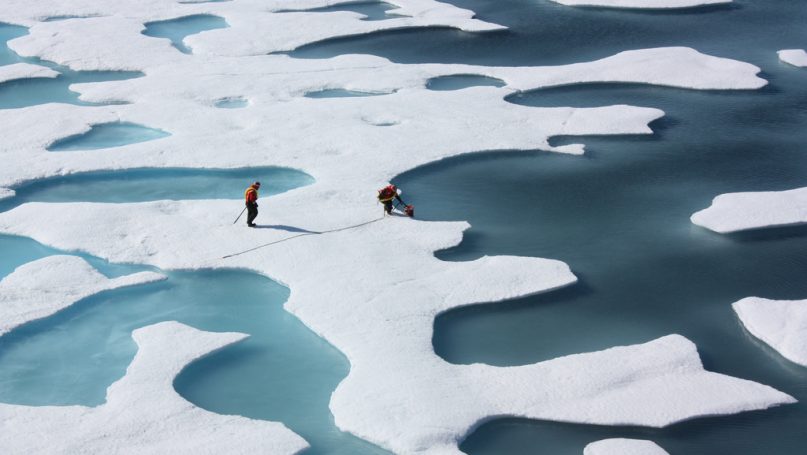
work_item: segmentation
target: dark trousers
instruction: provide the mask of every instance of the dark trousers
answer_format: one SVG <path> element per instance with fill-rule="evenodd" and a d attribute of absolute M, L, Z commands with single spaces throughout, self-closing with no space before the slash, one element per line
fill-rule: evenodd
<path fill-rule="evenodd" d="M 258 207 L 257 203 L 251 202 L 253 203 L 247 202 L 246 205 L 248 213 L 247 220 L 247 224 L 249 225 L 253 224 L 253 223 L 255 219 L 258 215 Z"/>

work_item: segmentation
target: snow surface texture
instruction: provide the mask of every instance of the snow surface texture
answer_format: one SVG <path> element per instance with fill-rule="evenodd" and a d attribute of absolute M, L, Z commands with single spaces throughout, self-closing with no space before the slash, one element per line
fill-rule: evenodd
<path fill-rule="evenodd" d="M 745 230 L 796 225 L 807 223 L 807 187 L 784 191 L 760 192 L 743 192 L 722 194 L 714 198 L 710 207 L 694 213 L 690 218 L 693 223 L 702 226 L 719 233 L 728 233 Z"/>
<path fill-rule="evenodd" d="M 176 322 L 164 322 L 135 330 L 132 335 L 138 346 L 138 351 L 124 377 L 107 388 L 107 402 L 95 408 L 80 406 L 40 407 L 0 404 L 0 419 L 3 423 L 3 430 L 0 434 L 0 447 L 8 454 L 41 453 L 87 454 L 102 453 L 151 454 L 160 453 L 184 454 L 215 453 L 241 454 L 274 453 L 297 453 L 308 447 L 304 440 L 279 423 L 255 420 L 239 416 L 219 415 L 196 407 L 179 396 L 173 388 L 173 379 L 190 362 L 246 338 L 246 334 L 203 332 Z"/>
<path fill-rule="evenodd" d="M 464 262 L 443 262 L 433 252 L 459 244 L 468 223 L 422 222 L 401 217 L 381 218 L 374 191 L 401 172 L 447 157 L 488 150 L 540 149 L 582 154 L 582 144 L 550 148 L 548 138 L 558 135 L 648 134 L 648 123 L 664 115 L 657 109 L 621 105 L 595 108 L 533 108 L 508 103 L 503 98 L 520 90 L 588 82 L 631 82 L 700 89 L 756 89 L 766 84 L 754 65 L 702 54 L 686 47 L 627 51 L 598 61 L 553 67 L 515 68 L 456 65 L 402 65 L 374 56 L 347 55 L 325 60 L 302 60 L 267 53 L 334 36 L 366 33 L 373 27 L 442 25 L 476 32 L 499 27 L 472 19 L 472 12 L 429 0 L 393 0 L 411 23 L 396 19 L 368 22 L 355 13 L 271 13 L 275 10 L 325 6 L 329 1 L 246 1 L 190 4 L 153 0 L 42 2 L 14 0 L 0 4 L 0 20 L 30 25 L 30 35 L 11 40 L 10 47 L 26 55 L 39 56 L 76 69 L 139 70 L 144 78 L 71 86 L 85 101 L 131 103 L 103 106 L 44 105 L 0 112 L 1 153 L 0 186 L 11 188 L 31 180 L 87 171 L 152 167 L 235 167 L 271 165 L 301 169 L 316 178 L 316 183 L 261 201 L 260 230 L 230 224 L 241 206 L 230 201 L 162 201 L 134 204 L 28 203 L 0 215 L 0 232 L 26 235 L 58 248 L 84 250 L 113 261 L 151 264 L 165 269 L 234 267 L 254 270 L 289 286 L 292 292 L 285 308 L 348 356 L 352 370 L 332 395 L 331 406 L 338 427 L 399 453 L 458 453 L 457 443 L 482 422 L 504 415 L 586 423 L 661 426 L 694 417 L 732 413 L 792 402 L 792 398 L 764 385 L 704 371 L 694 345 L 676 334 L 644 344 L 570 356 L 526 366 L 452 365 L 435 355 L 431 340 L 435 315 L 462 306 L 510 299 L 570 285 L 577 280 L 565 264 L 547 259 L 499 256 Z M 92 125 L 117 121 L 137 123 L 171 132 L 168 138 L 102 150 L 50 153 L 45 148 L 58 139 L 88 131 Z M 165 40 L 141 35 L 142 23 L 204 13 L 222 16 L 231 26 L 186 37 L 194 54 L 181 54 Z M 456 74 L 484 75 L 506 81 L 506 87 L 476 87 L 454 91 L 426 90 L 429 78 Z M 104 432 L 134 445 L 132 425 L 161 420 L 145 406 L 118 407 L 112 401 L 101 409 L 115 410 L 128 423 Z M 68 408 L 36 408 L 37 424 L 56 429 L 75 417 Z M 370 97 L 311 99 L 304 93 L 337 88 L 388 94 Z M 215 109 L 215 100 L 238 97 L 249 101 L 249 107 L 237 110 Z M 38 23 L 44 17 L 70 14 L 99 17 Z M 88 434 L 66 435 L 54 431 L 50 435 L 101 444 Z M 143 331 L 138 338 L 163 345 L 161 335 Z M 135 396 L 125 380 L 109 389 Z M 294 443 L 284 447 L 280 434 L 276 454 L 296 451 Z M 324 233 L 304 236 L 283 227 Z M 177 434 L 175 445 L 196 440 Z M 161 376 L 142 379 L 162 384 L 169 380 Z M 209 335 L 192 332 L 203 345 Z M 198 413 L 199 426 L 212 416 Z"/>
<path fill-rule="evenodd" d="M 584 450 L 584 455 L 670 455 L 666 451 L 651 441 L 620 438 L 615 438 L 611 439 L 607 439 L 594 442 L 587 445 Z"/>
<path fill-rule="evenodd" d="M 798 67 L 807 67 L 807 52 L 802 49 L 791 49 L 787 50 L 781 50 L 777 52 L 781 61 L 785 62 Z"/>
<path fill-rule="evenodd" d="M 778 301 L 755 297 L 749 297 L 734 303 L 732 307 L 746 328 L 751 334 L 760 339 L 777 351 L 786 358 L 803 366 L 807 366 L 807 300 L 795 301 Z"/>
<path fill-rule="evenodd" d="M 552 0 L 550 1 L 569 6 L 586 6 L 616 8 L 641 9 L 664 9 L 687 8 L 711 5 L 727 4 L 732 2 L 732 0 Z"/>
<path fill-rule="evenodd" d="M 30 78 L 54 78 L 58 76 L 58 72 L 47 67 L 25 63 L 17 63 L 8 65 L 0 66 L 0 83 L 2 83 L 14 80 Z"/>
<path fill-rule="evenodd" d="M 95 270 L 89 263 L 79 257 L 58 255 L 44 258 L 19 267 L 0 282 L 0 336 L 25 323 L 48 316 L 98 292 L 161 280 L 165 276 L 151 272 L 142 272 L 113 279 L 109 279 Z"/>

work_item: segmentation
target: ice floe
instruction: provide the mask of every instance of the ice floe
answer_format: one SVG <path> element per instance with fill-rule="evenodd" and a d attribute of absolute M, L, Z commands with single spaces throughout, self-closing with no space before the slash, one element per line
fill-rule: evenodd
<path fill-rule="evenodd" d="M 17 193 L 13 190 L 8 188 L 4 188 L 0 187 L 0 201 L 14 197 Z"/>
<path fill-rule="evenodd" d="M 500 30 L 505 27 L 474 19 L 474 12 L 432 0 L 398 0 L 399 8 L 391 11 L 397 16 L 381 21 L 363 21 L 361 14 L 351 12 L 315 13 L 299 12 L 278 14 L 273 11 L 294 8 L 312 8 L 333 4 L 328 1 L 245 1 L 184 4 L 159 0 L 141 1 L 128 0 L 109 5 L 89 0 L 71 6 L 69 10 L 88 17 L 52 22 L 38 22 L 54 6 L 28 4 L 18 0 L 12 0 L 0 6 L 0 20 L 29 26 L 29 34 L 10 41 L 9 47 L 22 56 L 38 56 L 47 60 L 58 61 L 75 70 L 139 70 L 137 63 L 148 60 L 150 64 L 167 63 L 181 57 L 170 41 L 143 36 L 145 40 L 130 38 L 145 30 L 144 23 L 202 15 L 215 15 L 225 19 L 229 27 L 188 36 L 183 42 L 197 54 L 228 55 L 259 55 L 292 50 L 305 44 L 341 37 L 387 30 L 428 27 L 450 27 L 473 32 Z"/>
<path fill-rule="evenodd" d="M 294 454 L 308 447 L 304 440 L 279 423 L 255 420 L 239 416 L 219 415 L 196 407 L 179 396 L 173 388 L 174 377 L 190 362 L 244 339 L 245 334 L 203 332 L 176 322 L 164 322 L 133 331 L 132 335 L 139 348 L 124 377 L 107 388 L 107 402 L 98 407 L 68 406 L 31 407 L 18 405 L 0 404 L 0 416 L 4 431 L 0 432 L 0 445 L 5 453 L 124 453 L 139 454 L 172 453 L 184 454 L 217 453 L 250 454 L 261 453 Z"/>
<path fill-rule="evenodd" d="M 14 80 L 30 78 L 55 78 L 59 76 L 59 72 L 47 67 L 26 63 L 17 63 L 8 65 L 0 66 L 0 83 L 2 83 Z"/>
<path fill-rule="evenodd" d="M 612 438 L 593 442 L 587 445 L 584 450 L 584 455 L 670 455 L 666 451 L 651 441 L 643 440 L 620 438 Z"/>
<path fill-rule="evenodd" d="M 697 7 L 711 5 L 727 4 L 732 2 L 732 0 L 550 0 L 554 2 L 569 6 L 579 6 L 600 7 L 617 8 L 640 9 L 664 9 L 687 8 Z"/>
<path fill-rule="evenodd" d="M 422 222 L 400 217 L 378 218 L 381 209 L 328 211 L 328 196 L 299 197 L 316 184 L 276 196 L 262 204 L 264 229 L 249 230 L 231 223 L 238 205 L 227 201 L 166 201 L 132 204 L 26 204 L 0 215 L 0 231 L 24 234 L 61 248 L 80 248 L 118 261 L 150 263 L 165 268 L 234 267 L 255 270 L 289 286 L 293 292 L 285 307 L 350 358 L 351 372 L 332 395 L 331 407 L 338 427 L 399 453 L 432 452 L 458 453 L 455 445 L 474 427 L 495 416 L 513 416 L 598 424 L 662 426 L 695 417 L 734 413 L 792 402 L 792 398 L 765 385 L 704 371 L 694 345 L 681 336 L 669 336 L 645 344 L 571 356 L 531 365 L 503 368 L 484 365 L 452 365 L 435 355 L 431 342 L 434 316 L 463 305 L 500 301 L 566 286 L 576 280 L 564 263 L 545 259 L 517 257 L 486 257 L 470 262 L 446 262 L 436 259 L 432 252 L 458 244 L 467 223 Z M 271 227 L 277 225 L 325 233 L 302 236 Z M 391 251 L 390 244 L 403 246 Z"/>
<path fill-rule="evenodd" d="M 0 282 L 0 336 L 25 323 L 46 317 L 98 292 L 165 279 L 163 275 L 152 272 L 143 272 L 112 279 L 107 278 L 98 272 L 86 261 L 76 256 L 57 255 L 44 258 L 21 266 Z"/>
<path fill-rule="evenodd" d="M 781 61 L 785 62 L 798 67 L 807 67 L 807 52 L 802 49 L 791 49 L 787 50 L 781 50 L 777 52 Z"/>
<path fill-rule="evenodd" d="M 726 233 L 754 229 L 795 225 L 807 223 L 807 187 L 784 191 L 727 193 L 717 196 L 709 207 L 695 213 L 690 217 L 693 223 L 702 226 L 719 233 Z"/>
<path fill-rule="evenodd" d="M 756 297 L 749 297 L 736 302 L 732 306 L 745 327 L 751 334 L 760 339 L 770 346 L 786 358 L 803 366 L 807 366 L 807 300 L 794 301 L 782 300 L 772 300 Z"/>
<path fill-rule="evenodd" d="M 0 168 L 0 185 L 12 187 L 26 180 L 68 173 L 132 167 L 200 167 L 245 167 L 261 160 L 280 166 L 315 169 L 317 180 L 365 182 L 364 193 L 399 173 L 435 160 L 473 151 L 504 149 L 551 149 L 547 139 L 558 135 L 651 134 L 648 123 L 664 115 L 657 109 L 622 105 L 593 108 L 531 108 L 512 104 L 503 99 L 516 91 L 587 82 L 632 82 L 702 89 L 755 89 L 765 84 L 754 65 L 702 54 L 687 48 L 666 48 L 628 51 L 593 62 L 551 67 L 519 68 L 454 65 L 399 65 L 379 57 L 350 55 L 324 60 L 297 60 L 282 55 L 198 60 L 177 52 L 165 43 L 177 56 L 174 64 L 148 67 L 146 77 L 110 82 L 72 85 L 84 101 L 99 103 L 125 101 L 131 104 L 88 107 L 50 105 L 0 112 L 0 125 L 18 132 L 0 145 L 4 159 L 16 165 Z M 44 156 L 49 145 L 62 137 L 84 133 L 94 125 L 113 122 L 145 124 L 172 133 L 170 138 L 118 147 L 113 155 L 100 151 L 72 152 L 69 157 Z M 506 81 L 507 87 L 474 87 L 459 91 L 434 91 L 426 89 L 428 79 L 455 74 L 478 74 Z M 326 88 L 389 94 L 375 97 L 309 99 L 304 94 Z M 250 109 L 226 110 L 213 108 L 214 100 L 237 97 L 250 99 Z M 396 134 L 391 135 L 373 119 L 394 119 Z M 376 177 L 356 171 L 352 159 L 380 172 Z M 582 147 L 567 146 L 556 151 L 582 153 Z M 151 39 L 136 33 L 131 41 Z M 45 116 L 52 122 L 38 121 Z"/>
<path fill-rule="evenodd" d="M 532 108 L 509 103 L 503 98 L 520 90 L 590 82 L 633 82 L 699 89 L 755 89 L 767 84 L 756 66 L 679 47 L 627 51 L 597 61 L 550 67 L 514 68 L 461 65 L 402 65 L 374 56 L 347 55 L 325 60 L 302 60 L 283 55 L 260 55 L 325 39 L 404 27 L 442 26 L 482 32 L 502 27 L 473 19 L 473 12 L 430 0 L 393 0 L 401 17 L 369 22 L 352 12 L 272 13 L 277 10 L 314 8 L 334 3 L 326 1 L 257 1 L 186 3 L 152 0 L 105 2 L 78 0 L 58 7 L 21 0 L 9 0 L 0 7 L 0 20 L 29 25 L 31 34 L 10 41 L 10 47 L 23 55 L 45 58 L 78 70 L 140 70 L 145 78 L 70 86 L 89 102 L 126 101 L 132 104 L 105 106 L 42 105 L 0 113 L 1 153 L 0 185 L 10 188 L 39 178 L 101 170 L 168 167 L 231 168 L 269 164 L 304 170 L 317 180 L 314 184 L 262 200 L 259 230 L 231 224 L 243 205 L 227 200 L 171 201 L 119 204 L 79 203 L 29 203 L 0 214 L 0 232 L 26 235 L 58 248 L 87 251 L 112 261 L 151 264 L 165 269 L 246 268 L 290 286 L 291 297 L 284 307 L 346 355 L 351 363 L 350 373 L 333 394 L 330 406 L 339 427 L 399 453 L 460 453 L 456 444 L 479 424 L 502 415 L 586 423 L 661 426 L 696 417 L 733 413 L 793 402 L 792 398 L 765 385 L 704 371 L 693 343 L 675 334 L 648 343 L 513 367 L 449 364 L 433 353 L 432 328 L 436 315 L 460 306 L 502 301 L 568 286 L 577 280 L 565 263 L 549 259 L 502 256 L 463 262 L 439 261 L 433 252 L 459 244 L 468 223 L 427 223 L 400 217 L 383 218 L 374 198 L 376 189 L 399 173 L 437 160 L 477 151 L 529 149 L 582 153 L 582 145 L 549 146 L 552 135 L 651 134 L 649 123 L 663 115 L 659 109 L 621 105 L 592 108 Z M 66 440 L 61 446 L 109 451 L 117 442 L 144 451 L 192 450 L 200 440 L 215 448 L 234 447 L 226 432 L 209 433 L 224 418 L 233 434 L 270 441 L 275 453 L 297 452 L 304 444 L 280 425 L 206 413 L 179 399 L 169 386 L 175 372 L 190 360 L 234 340 L 174 325 L 158 325 L 135 333 L 141 349 L 126 378 L 110 387 L 110 402 L 98 408 L 0 408 L 11 429 L 27 423 Z M 56 154 L 45 149 L 57 139 L 89 131 L 93 125 L 116 122 L 146 124 L 172 133 L 170 137 L 115 148 Z M 167 42 L 142 35 L 143 22 L 173 19 L 196 14 L 222 16 L 230 26 L 186 38 L 196 54 L 181 54 Z M 431 78 L 456 75 L 479 75 L 503 80 L 507 86 L 433 92 L 425 87 Z M 303 96 L 311 91 L 339 89 L 388 95 L 368 97 L 311 99 Z M 178 409 L 184 432 L 136 435 L 151 424 L 160 429 Z M 31 432 L 12 447 L 33 453 L 45 447 Z M 217 99 L 249 99 L 249 109 L 216 109 Z M 100 16 L 43 23 L 38 19 L 60 14 Z M 80 432 L 57 433 L 67 423 L 79 422 Z M 181 331 L 181 344 L 171 337 Z"/>

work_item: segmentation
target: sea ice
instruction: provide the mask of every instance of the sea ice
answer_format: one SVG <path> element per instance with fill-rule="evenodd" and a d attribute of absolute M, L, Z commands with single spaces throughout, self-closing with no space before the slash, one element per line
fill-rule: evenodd
<path fill-rule="evenodd" d="M 440 313 L 464 305 L 499 301 L 553 289 L 576 282 L 566 265 L 558 261 L 519 257 L 485 257 L 469 262 L 445 262 L 434 258 L 433 251 L 457 245 L 467 224 L 424 222 L 398 217 L 378 218 L 380 208 L 330 211 L 327 217 L 311 216 L 327 210 L 327 195 L 301 197 L 316 184 L 276 196 L 261 204 L 271 213 L 269 229 L 248 230 L 232 225 L 231 216 L 239 207 L 228 201 L 165 201 L 131 204 L 26 204 L 0 215 L 0 231 L 24 234 L 61 248 L 79 248 L 117 261 L 150 263 L 165 268 L 234 267 L 255 270 L 289 286 L 293 293 L 285 307 L 350 358 L 351 372 L 333 394 L 331 406 L 337 426 L 398 453 L 459 453 L 455 445 L 478 425 L 495 416 L 512 416 L 597 424 L 663 426 L 694 417 L 727 414 L 792 402 L 792 397 L 760 384 L 704 371 L 694 345 L 683 337 L 672 335 L 644 344 L 564 357 L 532 365 L 509 367 L 449 364 L 435 354 L 431 343 L 434 318 Z M 302 236 L 270 227 L 276 224 L 316 232 L 334 232 Z M 407 247 L 390 252 L 390 242 Z"/>
<path fill-rule="evenodd" d="M 6 82 L 14 80 L 30 78 L 55 78 L 59 76 L 58 72 L 48 67 L 26 63 L 16 63 L 14 64 L 0 66 L 0 84 Z"/>
<path fill-rule="evenodd" d="M 618 8 L 641 9 L 664 9 L 687 8 L 697 7 L 711 5 L 727 4 L 732 2 L 732 0 L 550 0 L 554 2 L 569 6 L 580 6 L 599 7 Z"/>
<path fill-rule="evenodd" d="M 664 115 L 661 110 L 623 105 L 592 108 L 533 108 L 515 105 L 503 99 L 515 91 L 587 82 L 633 82 L 703 89 L 754 89 L 767 83 L 756 75 L 760 68 L 741 62 L 704 55 L 688 48 L 660 48 L 625 52 L 593 62 L 552 67 L 516 68 L 457 65 L 399 65 L 379 57 L 350 55 L 324 60 L 300 60 L 282 56 L 198 59 L 182 54 L 170 65 L 149 62 L 152 57 L 135 54 L 148 76 L 120 81 L 72 85 L 84 101 L 100 103 L 116 100 L 131 103 L 90 108 L 64 105 L 35 106 L 27 109 L 0 110 L 0 126 L 18 134 L 6 135 L 0 149 L 6 162 L 15 164 L 0 168 L 0 186 L 12 187 L 30 179 L 70 173 L 137 167 L 246 167 L 260 161 L 293 168 L 316 169 L 318 180 L 365 182 L 364 193 L 401 172 L 446 157 L 474 151 L 506 149 L 552 149 L 547 142 L 551 136 L 652 133 L 646 124 Z M 145 124 L 173 133 L 171 137 L 117 148 L 114 153 L 73 152 L 68 156 L 45 156 L 47 146 L 62 137 L 84 133 L 93 125 L 114 122 Z M 475 87 L 460 91 L 434 91 L 425 89 L 428 79 L 455 74 L 478 74 L 506 81 L 507 87 Z M 383 97 L 309 99 L 303 95 L 313 91 L 338 88 L 366 92 L 390 92 Z M 251 99 L 249 110 L 223 110 L 212 107 L 213 100 L 236 97 Z M 357 170 L 344 156 L 351 156 L 379 174 L 347 178 Z M 364 119 L 395 118 L 396 134 L 392 135 Z M 103 54 L 82 53 L 84 60 L 103 61 Z M 563 147 L 554 150 L 581 153 L 581 148 Z M 150 40 L 137 31 L 130 41 Z M 44 116 L 54 119 L 50 122 L 37 121 Z"/>
<path fill-rule="evenodd" d="M 151 282 L 164 279 L 163 275 L 152 272 L 142 272 L 113 279 L 109 279 L 95 270 L 88 262 L 76 256 L 57 255 L 44 258 L 24 265 L 18 268 L 0 282 L 0 336 L 27 322 L 46 317 L 71 305 L 82 299 L 102 291 Z"/>
<path fill-rule="evenodd" d="M 14 190 L 8 188 L 4 188 L 0 187 L 0 201 L 14 197 L 16 193 Z"/>
<path fill-rule="evenodd" d="M 584 455 L 670 455 L 666 451 L 651 441 L 621 438 L 612 438 L 593 442 L 587 445 L 584 450 Z"/>
<path fill-rule="evenodd" d="M 745 327 L 751 334 L 760 339 L 770 346 L 786 358 L 803 366 L 807 366 L 807 300 L 793 301 L 782 300 L 778 301 L 755 297 L 749 297 L 736 302 L 732 306 Z"/>
<path fill-rule="evenodd" d="M 693 223 L 702 226 L 719 233 L 727 233 L 745 230 L 803 224 L 807 222 L 807 187 L 784 191 L 727 193 L 717 196 L 709 207 L 695 213 L 690 217 Z"/>
<path fill-rule="evenodd" d="M 377 188 L 400 173 L 437 160 L 478 151 L 538 149 L 582 153 L 581 146 L 550 147 L 549 137 L 560 135 L 651 134 L 648 124 L 664 114 L 658 109 L 621 105 L 592 108 L 532 108 L 509 103 L 503 98 L 520 90 L 588 82 L 632 82 L 701 89 L 755 89 L 767 84 L 756 66 L 679 47 L 628 51 L 593 62 L 551 67 L 513 68 L 460 65 L 402 65 L 368 55 L 348 55 L 326 60 L 302 60 L 283 55 L 257 55 L 329 38 L 411 26 L 451 26 L 471 32 L 502 28 L 473 18 L 473 12 L 430 0 L 394 0 L 400 13 L 411 17 L 369 22 L 354 13 L 271 13 L 275 10 L 315 8 L 333 1 L 248 1 L 183 4 L 161 0 L 77 1 L 68 4 L 7 0 L 0 7 L 0 20 L 30 25 L 30 34 L 10 41 L 12 49 L 78 69 L 142 70 L 145 78 L 71 86 L 87 101 L 123 100 L 132 104 L 94 107 L 51 104 L 0 112 L 1 186 L 10 188 L 33 179 L 100 170 L 167 167 L 230 168 L 270 164 L 304 170 L 316 179 L 315 184 L 261 200 L 260 230 L 231 224 L 243 205 L 225 200 L 172 201 L 120 204 L 76 203 L 28 203 L 0 214 L 0 232 L 26 235 L 58 248 L 83 250 L 114 261 L 150 264 L 167 269 L 248 268 L 289 286 L 292 295 L 284 307 L 349 357 L 351 371 L 332 396 L 331 407 L 337 426 L 400 453 L 459 453 L 457 443 L 479 424 L 503 415 L 587 423 L 662 426 L 694 417 L 733 413 L 793 402 L 792 398 L 765 385 L 704 371 L 693 343 L 675 334 L 647 343 L 513 367 L 449 364 L 434 353 L 431 332 L 436 315 L 460 306 L 507 300 L 570 285 L 577 280 L 565 263 L 548 259 L 500 256 L 461 262 L 439 261 L 433 252 L 459 244 L 468 223 L 423 222 L 401 217 L 382 218 L 374 197 Z M 279 453 L 299 451 L 304 444 L 281 425 L 207 413 L 185 403 L 169 388 L 176 371 L 191 360 L 238 338 L 212 335 L 175 325 L 158 325 L 134 333 L 141 348 L 126 378 L 110 387 L 110 402 L 98 408 L 33 408 L 1 406 L 0 414 L 11 430 L 0 435 L 21 452 L 43 451 L 63 437 L 60 447 L 107 451 L 125 445 L 144 451 L 192 450 L 202 441 L 215 451 L 234 450 L 232 435 L 248 438 L 239 447 L 249 451 L 253 436 Z M 93 125 L 111 122 L 148 124 L 172 133 L 168 138 L 105 150 L 50 154 L 45 148 L 57 139 L 87 131 Z M 194 14 L 214 14 L 232 26 L 187 38 L 197 55 L 180 54 L 165 41 L 142 36 L 143 22 L 172 19 Z M 461 73 L 503 79 L 505 87 L 474 87 L 457 91 L 428 91 L 427 80 Z M 305 93 L 328 89 L 390 93 L 386 96 L 311 99 Z M 249 109 L 216 109 L 213 103 L 226 98 L 250 99 Z M 152 424 L 160 431 L 175 424 L 166 415 L 178 411 L 183 430 L 174 434 L 142 432 Z M 60 14 L 110 16 L 41 23 L 37 19 Z M 211 434 L 220 419 L 232 425 Z M 155 368 L 150 362 L 170 362 L 169 368 Z M 42 442 L 36 431 L 56 438 Z M 12 437 L 27 425 L 24 438 Z"/>
<path fill-rule="evenodd" d="M 298 453 L 307 447 L 307 443 L 281 424 L 236 416 L 216 414 L 196 407 L 179 396 L 173 388 L 173 380 L 185 366 L 197 359 L 244 339 L 245 334 L 203 332 L 176 322 L 164 322 L 135 330 L 132 335 L 138 346 L 138 351 L 124 377 L 107 388 L 107 403 L 97 407 L 73 406 L 55 406 L 33 407 L 18 405 L 0 404 L 0 419 L 3 423 L 3 430 L 0 434 L 0 445 L 5 453 L 61 453 L 65 454 L 90 453 L 120 453 L 143 454 L 166 453 L 191 454 L 208 453 L 249 454 L 262 453 L 291 454 Z"/>
<path fill-rule="evenodd" d="M 802 49 L 791 49 L 787 50 L 781 50 L 777 52 L 781 61 L 785 62 L 798 67 L 807 67 L 807 52 Z"/>

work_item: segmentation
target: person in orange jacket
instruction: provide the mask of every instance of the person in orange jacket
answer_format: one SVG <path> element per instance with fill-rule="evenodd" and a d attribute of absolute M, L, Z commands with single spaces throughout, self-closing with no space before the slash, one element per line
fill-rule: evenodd
<path fill-rule="evenodd" d="M 256 227 L 254 221 L 258 214 L 258 206 L 257 202 L 258 196 L 258 191 L 261 185 L 260 182 L 256 181 L 246 189 L 245 194 L 245 202 L 248 213 L 247 220 L 247 225 L 250 227 Z"/>

